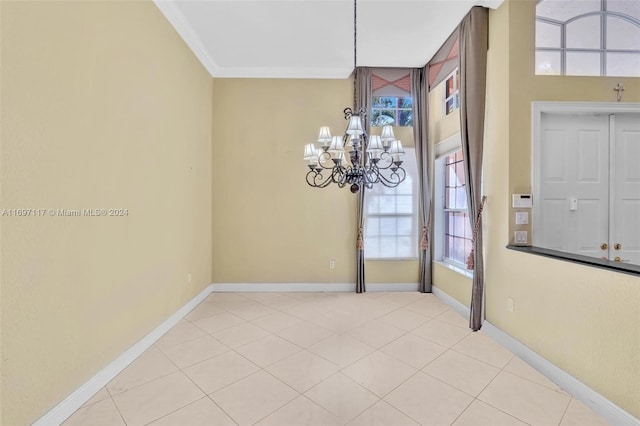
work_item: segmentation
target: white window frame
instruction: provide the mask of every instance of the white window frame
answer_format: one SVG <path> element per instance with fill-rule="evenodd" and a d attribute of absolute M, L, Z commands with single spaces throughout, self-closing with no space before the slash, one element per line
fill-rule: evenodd
<path fill-rule="evenodd" d="M 466 265 L 448 258 L 444 256 L 445 238 L 445 158 L 449 155 L 461 149 L 461 136 L 459 132 L 436 144 L 435 149 L 434 186 L 434 242 L 433 246 L 434 252 L 434 260 L 450 269 L 469 277 L 473 277 L 473 271 L 466 270 Z"/>
<path fill-rule="evenodd" d="M 443 114 L 443 118 L 449 115 L 459 108 L 459 93 L 458 80 L 456 77 L 456 73 L 458 72 L 459 68 L 456 67 L 442 82 L 443 86 L 443 108 L 442 110 Z M 451 95 L 447 96 L 447 81 L 451 78 L 453 78 L 453 91 Z M 447 113 L 447 104 L 449 100 L 454 100 L 454 106 L 450 113 Z"/>
<path fill-rule="evenodd" d="M 567 52 L 575 52 L 598 53 L 600 57 L 600 76 L 610 76 L 607 73 L 607 53 L 614 53 L 640 55 L 640 49 L 611 49 L 607 47 L 607 18 L 610 17 L 620 19 L 626 21 L 635 27 L 640 28 L 640 20 L 628 15 L 619 12 L 607 11 L 607 0 L 602 0 L 600 10 L 589 12 L 574 16 L 565 21 L 535 15 L 536 23 L 538 22 L 559 27 L 560 33 L 560 47 L 543 47 L 535 46 L 535 52 L 556 52 L 560 53 L 560 75 L 574 75 L 578 76 L 590 74 L 566 74 L 566 58 Z M 600 20 L 600 48 L 578 48 L 571 46 L 567 47 L 566 42 L 566 26 L 570 23 L 590 16 L 599 16 Z M 537 58 L 535 61 L 535 71 L 536 75 L 547 75 L 538 73 Z M 610 75 L 620 77 L 636 77 L 638 75 L 628 76 Z"/>
<path fill-rule="evenodd" d="M 372 195 L 378 195 L 380 190 L 385 187 L 381 184 L 374 185 L 374 189 L 366 189 L 365 200 L 365 249 L 364 251 L 366 260 L 418 260 L 418 212 L 419 208 L 418 203 L 418 187 L 417 164 L 414 147 L 405 148 L 404 162 L 403 165 L 408 176 L 411 180 L 412 192 L 412 213 L 379 213 L 369 214 L 369 203 L 373 199 Z M 367 240 L 369 230 L 367 222 L 371 218 L 379 218 L 382 217 L 411 217 L 411 231 L 410 235 L 411 239 L 412 252 L 410 256 L 389 256 L 385 257 L 377 256 L 371 256 L 371 242 Z"/>
<path fill-rule="evenodd" d="M 375 107 L 372 99 L 371 114 L 371 126 L 378 127 L 382 125 L 379 123 L 373 123 L 373 111 L 385 111 L 389 110 L 395 112 L 394 122 L 386 124 L 396 127 L 413 127 L 413 121 L 411 125 L 404 125 L 400 124 L 400 112 L 412 111 L 413 107 L 413 99 L 409 96 L 397 96 L 373 95 L 374 98 L 396 98 L 396 107 L 386 108 Z M 408 98 L 412 100 L 412 106 L 408 108 L 399 106 L 400 99 Z"/>

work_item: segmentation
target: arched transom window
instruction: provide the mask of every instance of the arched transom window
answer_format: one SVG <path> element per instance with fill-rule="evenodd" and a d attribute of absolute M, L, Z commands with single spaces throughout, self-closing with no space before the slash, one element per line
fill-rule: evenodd
<path fill-rule="evenodd" d="M 563 75 L 613 76 L 640 77 L 640 0 L 539 0 L 536 7 L 536 74 Z"/>

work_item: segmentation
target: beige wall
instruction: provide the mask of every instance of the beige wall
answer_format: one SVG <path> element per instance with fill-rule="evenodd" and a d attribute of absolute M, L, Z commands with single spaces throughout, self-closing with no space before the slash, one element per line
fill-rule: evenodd
<path fill-rule="evenodd" d="M 615 93 L 612 89 L 619 80 L 625 86 L 624 101 L 640 102 L 640 79 L 534 76 L 534 23 L 535 1 L 510 1 L 490 13 L 490 42 L 488 74 L 487 120 L 484 176 L 485 192 L 488 196 L 484 225 L 485 249 L 486 316 L 489 321 L 635 416 L 640 418 L 640 363 L 637 356 L 640 351 L 640 278 L 627 275 L 506 250 L 514 223 L 510 206 L 510 192 L 530 191 L 530 102 L 535 101 L 615 101 Z M 506 310 L 508 297 L 515 299 L 515 311 L 511 313 Z"/>
<path fill-rule="evenodd" d="M 444 81 L 432 89 L 429 93 L 429 138 L 431 145 L 432 165 L 435 160 L 435 145 L 452 136 L 460 132 L 460 117 L 459 110 L 455 110 L 448 115 L 444 115 Z M 443 263 L 437 261 L 433 263 L 432 271 L 433 283 L 436 288 L 444 292 L 466 306 L 470 306 L 470 302 L 472 279 Z M 431 174 L 431 182 L 435 182 L 432 167 Z M 439 237 L 435 235 L 434 239 Z"/>
<path fill-rule="evenodd" d="M 219 283 L 355 283 L 356 198 L 347 188 L 339 189 L 334 185 L 324 189 L 310 188 L 304 180 L 308 169 L 302 159 L 304 144 L 315 141 L 320 125 L 330 125 L 333 134 L 343 133 L 346 124 L 341 111 L 352 102 L 352 80 L 232 79 L 214 79 L 214 115 L 213 136 L 216 155 L 213 160 L 213 282 Z M 366 282 L 418 282 L 418 261 L 367 261 Z M 410 131 L 401 128 L 396 136 L 409 143 L 412 136 Z M 329 269 L 329 260 L 335 260 L 335 269 Z"/>
<path fill-rule="evenodd" d="M 152 2 L 2 2 L 1 32 L 2 50 L 1 208 L 75 209 L 90 208 L 128 208 L 127 217 L 2 217 L 1 265 L 2 295 L 2 412 L 0 422 L 4 425 L 26 425 L 36 420 L 211 283 L 211 178 L 212 80 Z"/>

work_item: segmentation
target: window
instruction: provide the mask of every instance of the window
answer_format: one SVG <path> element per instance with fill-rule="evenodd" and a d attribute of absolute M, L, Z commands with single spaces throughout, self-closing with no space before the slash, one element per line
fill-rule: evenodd
<path fill-rule="evenodd" d="M 376 185 L 366 193 L 365 200 L 366 225 L 365 244 L 365 255 L 367 259 L 410 259 L 417 258 L 418 234 L 418 213 L 417 194 L 417 169 L 414 149 L 405 148 L 403 167 L 407 173 L 406 179 L 396 188 L 388 188 L 381 184 Z"/>
<path fill-rule="evenodd" d="M 563 75 L 618 76 L 640 77 L 640 0 L 588 0 L 576 1 L 554 0 L 541 0 L 536 7 L 536 74 Z"/>
<path fill-rule="evenodd" d="M 371 126 L 377 127 L 386 125 L 406 127 L 413 126 L 412 103 L 412 97 L 374 96 L 373 101 L 371 119 Z"/>
<path fill-rule="evenodd" d="M 459 71 L 457 68 L 445 79 L 444 106 L 445 115 L 448 115 L 455 110 L 459 108 Z"/>
<path fill-rule="evenodd" d="M 467 209 L 466 186 L 464 174 L 462 153 L 459 146 L 459 134 L 454 137 L 442 142 L 436 146 L 435 190 L 434 209 L 435 213 L 434 224 L 434 249 L 435 259 L 454 265 L 466 271 L 466 262 L 471 249 L 472 230 Z"/>

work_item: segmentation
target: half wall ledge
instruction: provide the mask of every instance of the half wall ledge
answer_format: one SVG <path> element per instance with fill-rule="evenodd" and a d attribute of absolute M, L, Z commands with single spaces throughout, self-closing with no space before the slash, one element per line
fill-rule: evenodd
<path fill-rule="evenodd" d="M 557 259 L 557 260 L 571 262 L 598 268 L 605 269 L 617 272 L 629 274 L 636 276 L 640 276 L 640 265 L 637 265 L 614 261 L 601 259 L 555 250 L 532 246 L 507 245 L 506 248 L 512 250 L 535 255 Z"/>

